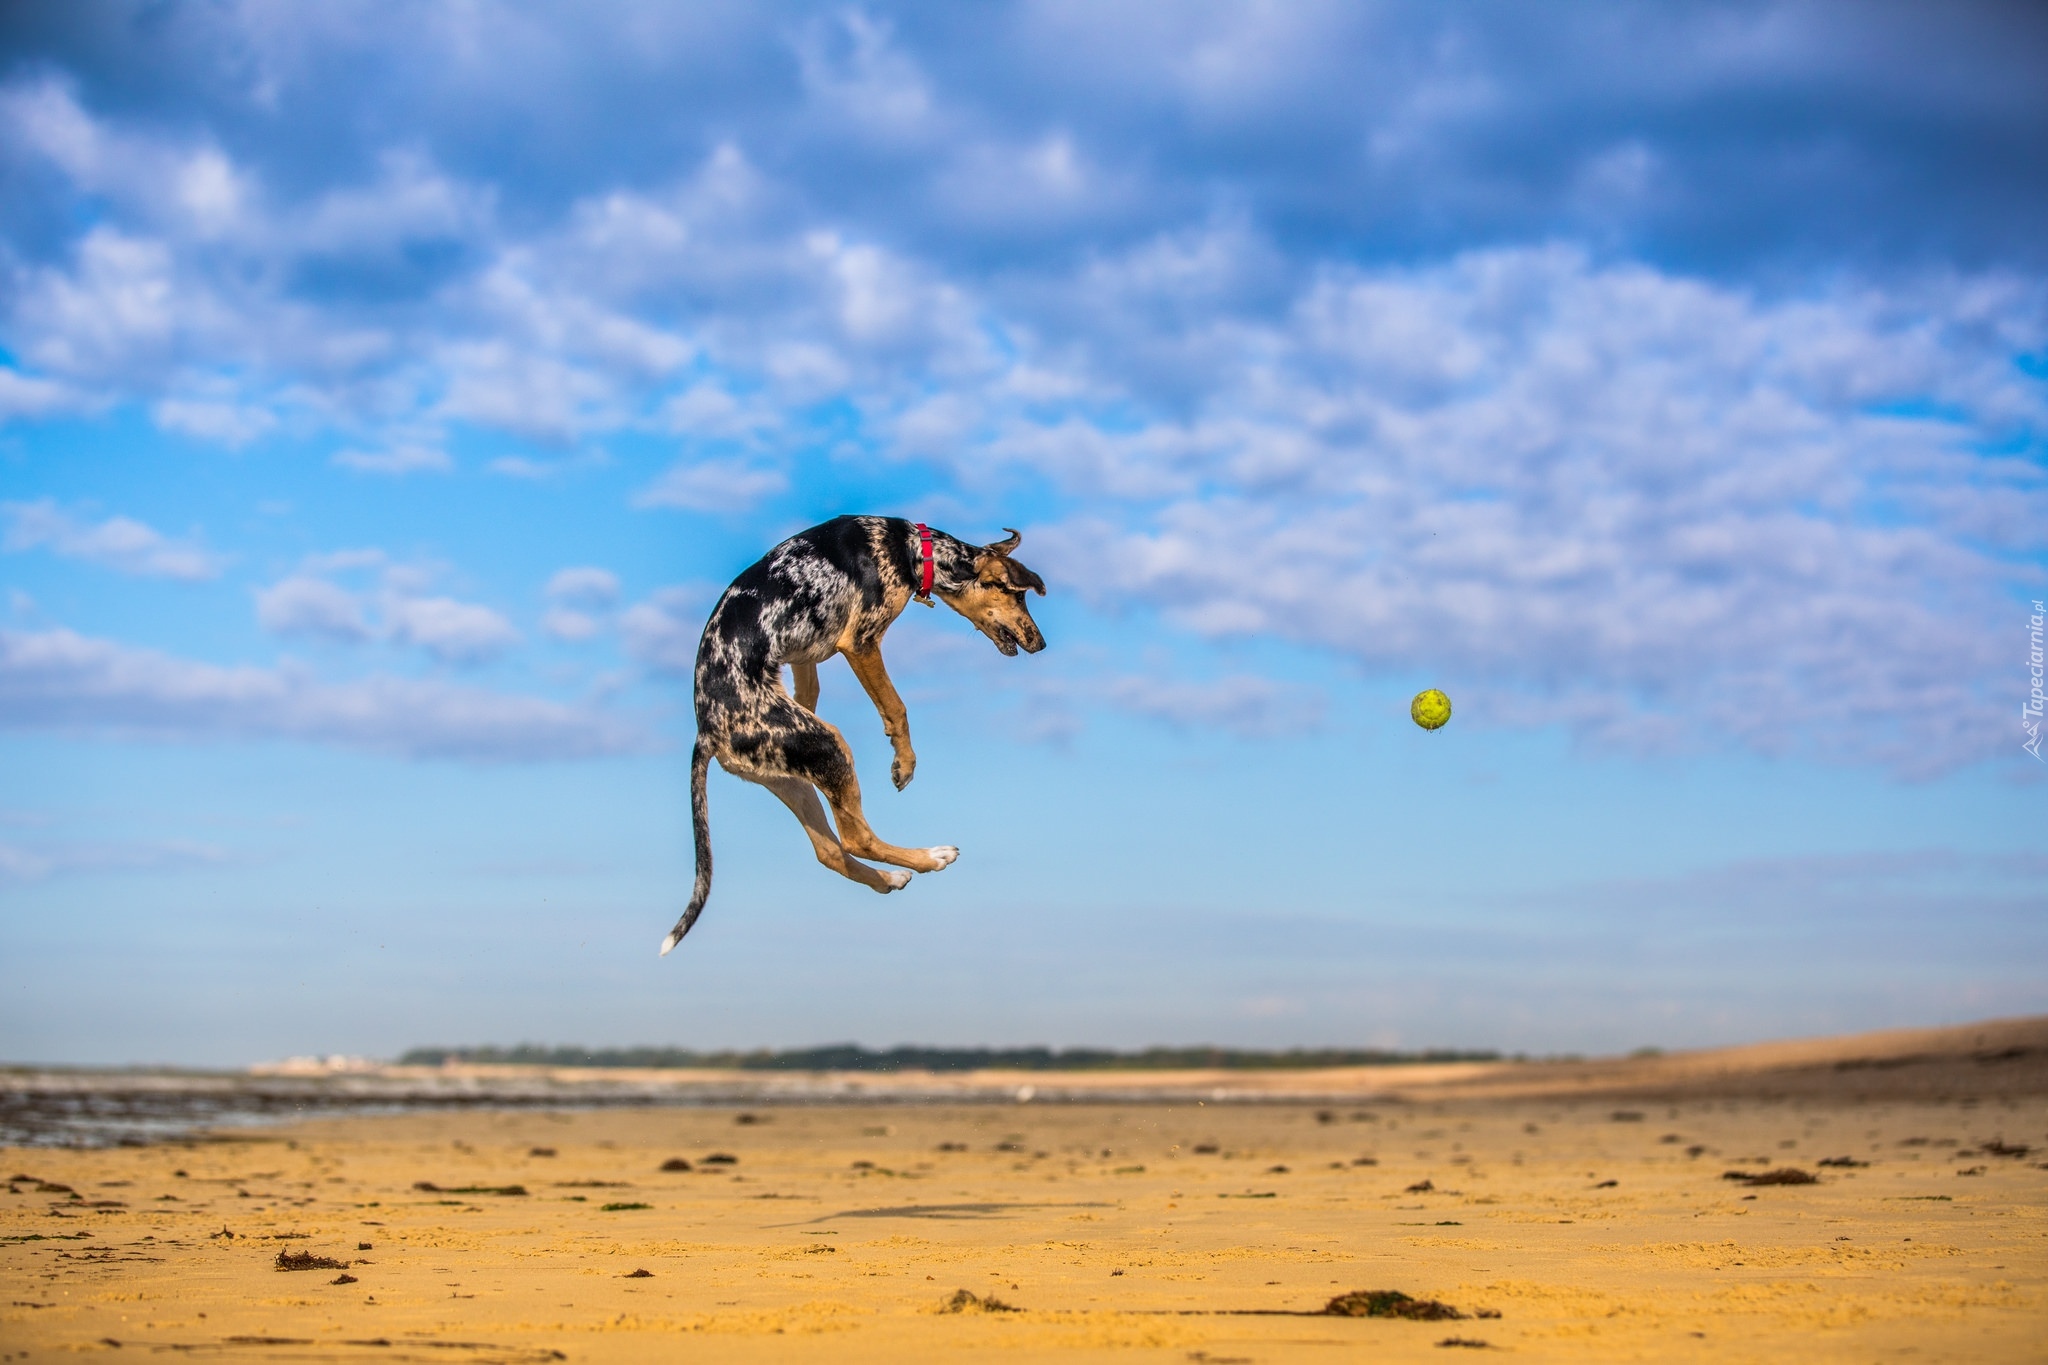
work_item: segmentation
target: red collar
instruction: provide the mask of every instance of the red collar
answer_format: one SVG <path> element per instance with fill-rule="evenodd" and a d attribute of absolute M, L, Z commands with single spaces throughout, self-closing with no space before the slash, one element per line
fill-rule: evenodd
<path fill-rule="evenodd" d="M 933 534 L 925 524 L 918 522 L 915 526 L 920 538 L 919 561 L 920 584 L 916 595 L 918 599 L 928 603 L 934 580 L 934 557 Z"/>

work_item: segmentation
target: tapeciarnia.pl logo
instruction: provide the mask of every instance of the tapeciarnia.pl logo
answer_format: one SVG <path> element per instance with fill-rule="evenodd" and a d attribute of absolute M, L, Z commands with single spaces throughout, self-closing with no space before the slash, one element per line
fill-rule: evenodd
<path fill-rule="evenodd" d="M 2034 600 L 2030 623 L 2030 651 L 2028 661 L 2030 672 L 2030 691 L 2022 713 L 2023 729 L 2028 737 L 2022 748 L 2039 761 L 2044 761 L 2040 750 L 2042 720 L 2048 697 L 2044 697 L 2044 619 L 2048 619 L 2042 600 Z"/>

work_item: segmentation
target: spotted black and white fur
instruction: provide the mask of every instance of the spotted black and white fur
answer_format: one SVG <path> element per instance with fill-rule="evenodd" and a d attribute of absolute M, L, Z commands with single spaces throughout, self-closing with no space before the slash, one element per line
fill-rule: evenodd
<path fill-rule="evenodd" d="M 664 956 L 689 932 L 708 898 L 712 874 L 706 782 L 712 758 L 734 775 L 767 787 L 798 817 L 823 865 L 884 894 L 902 888 L 915 872 L 942 870 L 959 856 L 952 845 L 908 850 L 881 841 L 865 820 L 852 753 L 838 730 L 815 714 L 819 662 L 843 655 L 877 708 L 894 751 L 891 776 L 898 790 L 910 783 L 916 766 L 904 706 L 884 668 L 879 642 L 920 587 L 920 534 L 915 524 L 899 518 L 845 515 L 790 537 L 737 577 L 715 607 L 702 635 L 695 670 L 696 741 L 690 770 L 696 877 L 688 906 L 661 946 Z M 1046 592 L 1039 575 L 1008 557 L 1022 538 L 1013 530 L 1004 541 L 977 547 L 932 530 L 932 596 L 966 617 L 1007 656 L 1044 649 L 1044 639 L 1028 610 L 1026 591 Z M 830 805 L 837 832 L 826 819 L 819 795 Z M 794 694 L 784 686 L 783 667 L 794 675 Z M 859 858 L 894 865 L 888 871 L 870 867 Z"/>

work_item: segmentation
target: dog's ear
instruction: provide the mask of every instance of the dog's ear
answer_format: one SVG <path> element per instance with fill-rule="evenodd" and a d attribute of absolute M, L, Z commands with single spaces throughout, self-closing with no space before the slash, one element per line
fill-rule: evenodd
<path fill-rule="evenodd" d="M 1006 558 L 1000 561 L 1011 585 L 1018 590 L 1030 589 L 1042 596 L 1046 594 L 1046 588 L 1041 578 L 1034 572 L 1016 561 Z"/>
<path fill-rule="evenodd" d="M 1038 575 L 1008 557 L 1021 542 L 1021 533 L 1013 528 L 1004 528 L 1008 534 L 1005 539 L 983 547 L 976 557 L 977 574 L 982 582 L 1019 591 L 1032 590 L 1043 596 L 1046 592 L 1045 585 Z"/>
<path fill-rule="evenodd" d="M 975 559 L 976 578 L 984 585 L 1009 591 L 1035 590 L 1041 597 L 1046 591 L 1043 581 L 1031 570 L 1014 560 L 985 552 Z"/>

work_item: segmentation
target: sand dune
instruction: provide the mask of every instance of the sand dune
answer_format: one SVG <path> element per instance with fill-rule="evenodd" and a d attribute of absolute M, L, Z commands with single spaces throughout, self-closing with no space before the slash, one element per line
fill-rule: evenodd
<path fill-rule="evenodd" d="M 1156 1076 L 1149 1097 L 1128 1098 L 1131 1076 L 911 1078 L 906 1100 L 582 1109 L 480 1107 L 307 1122 L 101 1150 L 13 1148 L 0 1155 L 14 1179 L 0 1200 L 0 1358 L 44 1359 L 55 1350 L 266 1360 L 460 1361 L 1082 1359 L 1190 1362 L 1438 1358 L 1481 1348 L 1538 1359 L 2040 1360 L 2048 1347 L 2048 1020 L 2015 1021 L 1648 1058 L 1325 1073 Z M 1333 1316 L 1324 1306 L 1354 1291 L 1396 1291 L 1459 1317 Z M 1353 1309 L 1401 1303 L 1353 1295 Z"/>

